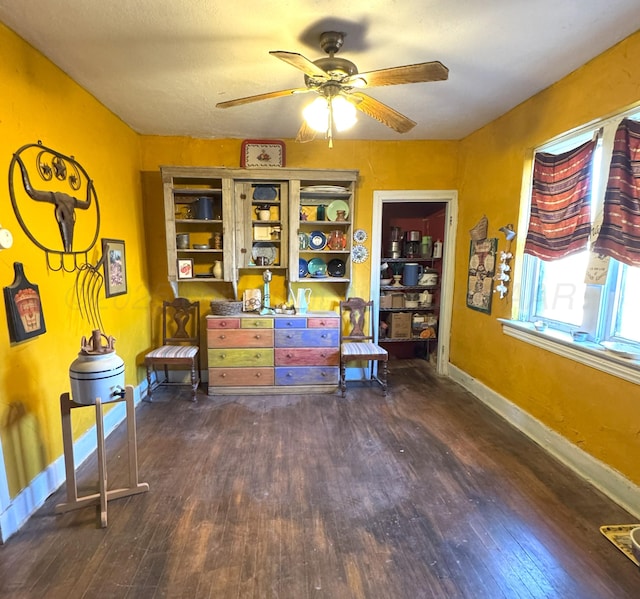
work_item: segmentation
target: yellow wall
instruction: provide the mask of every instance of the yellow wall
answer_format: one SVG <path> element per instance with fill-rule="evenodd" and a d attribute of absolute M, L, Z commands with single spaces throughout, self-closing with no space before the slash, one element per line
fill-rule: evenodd
<path fill-rule="evenodd" d="M 640 412 L 632 402 L 638 387 L 504 336 L 495 318 L 511 315 L 511 300 L 495 300 L 491 316 L 465 308 L 468 243 L 466 233 L 484 213 L 489 217 L 491 236 L 502 224 L 518 222 L 523 163 L 533 146 L 575 126 L 638 101 L 640 74 L 640 34 L 636 34 L 599 58 L 461 142 L 412 141 L 396 142 L 363 142 L 337 141 L 332 151 L 321 141 L 301 145 L 287 139 L 287 167 L 356 169 L 360 171 L 355 225 L 371 232 L 373 190 L 408 189 L 458 189 L 460 212 L 450 361 L 586 450 L 640 485 L 639 444 Z M 0 98 L 0 159 L 7 167 L 14 150 L 39 138 L 48 146 L 76 157 L 94 179 L 102 211 L 101 237 L 121 238 L 126 241 L 129 294 L 100 301 L 107 333 L 116 336 L 118 353 L 125 359 L 127 383 L 137 384 L 141 379 L 140 358 L 157 334 L 158 303 L 172 293 L 167 283 L 160 165 L 239 166 L 240 140 L 206 140 L 138 136 L 33 49 L 0 25 L 0 77 L 4 88 Z M 14 232 L 14 248 L 0 252 L 0 279 L 4 287 L 13 281 L 13 261 L 23 261 L 30 280 L 40 286 L 48 333 L 20 344 L 10 344 L 5 318 L 0 318 L 0 429 L 12 496 L 62 453 L 58 398 L 68 387 L 68 366 L 77 354 L 80 337 L 89 333 L 72 300 L 73 276 L 47 271 L 43 255 L 20 230 L 6 192 L 0 192 L 0 223 Z M 368 296 L 370 261 L 355 267 L 353 293 Z M 207 301 L 218 293 L 212 284 L 184 287 L 188 295 Z M 326 289 L 311 306 L 315 309 L 332 307 L 332 296 Z M 76 436 L 92 424 L 91 415 L 74 418 Z M 19 416 L 17 423 L 7 426 L 10 410 Z"/>
<path fill-rule="evenodd" d="M 12 209 L 6 176 L 13 153 L 26 144 L 41 140 L 44 145 L 67 155 L 73 155 L 93 179 L 101 209 L 101 226 L 98 241 L 90 259 L 95 265 L 100 253 L 100 237 L 125 240 L 129 294 L 99 301 L 106 333 L 116 338 L 116 351 L 124 359 L 127 384 L 138 384 L 141 373 L 136 365 L 140 355 L 149 345 L 149 303 L 140 188 L 138 136 L 55 66 L 0 23 L 0 79 L 3 91 L 0 95 L 0 171 L 4 174 L 0 188 L 0 223 L 14 234 L 14 246 L 0 252 L 0 285 L 10 286 L 14 278 L 13 262 L 22 262 L 28 279 L 39 287 L 47 331 L 43 335 L 18 343 L 10 343 L 3 299 L 0 317 L 0 431 L 10 491 L 12 497 L 62 453 L 59 399 L 61 393 L 69 390 L 68 368 L 79 352 L 81 337 L 90 335 L 91 325 L 81 318 L 74 297 L 75 274 L 56 272 L 47 269 L 44 253 L 31 242 L 21 229 Z M 93 424 L 93 410 L 74 410 L 74 435 L 78 436 Z M 36 207 L 57 233 L 51 205 L 43 204 Z"/>
<path fill-rule="evenodd" d="M 293 168 L 318 168 L 355 169 L 360 172 L 356 197 L 355 226 L 371 232 L 373 190 L 392 189 L 453 189 L 456 185 L 457 163 L 457 142 L 418 141 L 414 142 L 383 142 L 339 141 L 331 150 L 325 141 L 316 141 L 306 144 L 298 144 L 291 140 L 286 140 L 286 166 Z M 165 242 L 164 236 L 162 187 L 159 170 L 160 165 L 219 166 L 239 167 L 241 140 L 200 140 L 146 136 L 142 140 L 143 198 L 146 213 L 153 222 L 148 228 L 147 239 L 150 254 L 157 258 L 151 272 L 151 288 L 158 293 L 155 304 L 171 294 L 166 275 Z M 233 293 L 229 285 L 195 283 L 180 285 L 180 293 L 202 300 L 202 310 L 208 310 L 208 300 Z M 315 284 L 311 300 L 311 310 L 337 309 L 335 287 L 329 284 L 324 286 Z M 369 285 L 371 260 L 361 265 L 354 265 L 353 295 L 369 296 Z M 271 288 L 272 305 L 287 300 L 283 279 L 275 276 Z M 246 277 L 240 282 L 239 292 L 248 287 L 261 287 L 263 283 L 260 277 Z"/>
<path fill-rule="evenodd" d="M 637 33 L 551 87 L 465 139 L 460 148 L 461 173 L 459 182 L 460 206 L 453 323 L 450 362 L 513 402 L 590 454 L 613 467 L 635 483 L 640 485 L 640 434 L 640 416 L 638 386 L 503 335 L 496 317 L 511 317 L 511 295 L 502 302 L 494 296 L 491 317 L 465 308 L 465 258 L 468 254 L 469 238 L 466 233 L 484 213 L 488 216 L 491 236 L 499 237 L 501 249 L 506 241 L 497 228 L 508 223 L 518 224 L 523 162 L 530 158 L 533 147 L 564 132 L 627 107 L 640 100 L 640 33 Z M 520 243 L 524 240 L 527 231 L 518 231 Z"/>

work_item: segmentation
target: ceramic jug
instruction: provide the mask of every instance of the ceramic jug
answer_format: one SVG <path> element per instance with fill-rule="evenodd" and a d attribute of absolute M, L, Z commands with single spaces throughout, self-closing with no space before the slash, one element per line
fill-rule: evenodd
<path fill-rule="evenodd" d="M 346 245 L 346 239 L 343 231 L 339 230 L 331 231 L 327 244 L 330 250 L 341 250 L 345 249 Z"/>
<path fill-rule="evenodd" d="M 403 284 L 406 286 L 417 286 L 419 277 L 423 274 L 423 266 L 417 263 L 405 263 L 403 271 Z"/>
<path fill-rule="evenodd" d="M 212 269 L 212 273 L 213 277 L 218 279 L 222 279 L 223 275 L 223 271 L 222 262 L 220 261 L 215 261 L 213 266 Z"/>
<path fill-rule="evenodd" d="M 307 313 L 309 303 L 312 290 L 309 288 L 299 288 L 298 291 L 297 300 L 297 304 L 296 308 L 298 313 L 303 314 Z"/>
<path fill-rule="evenodd" d="M 213 199 L 209 197 L 204 197 L 204 196 L 197 199 L 196 204 L 196 213 L 197 219 L 204 220 L 211 220 L 213 217 Z"/>

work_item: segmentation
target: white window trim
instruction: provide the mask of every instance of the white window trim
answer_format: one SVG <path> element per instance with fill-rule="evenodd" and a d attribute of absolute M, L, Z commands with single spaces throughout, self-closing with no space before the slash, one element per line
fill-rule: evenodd
<path fill-rule="evenodd" d="M 572 339 L 570 334 L 554 330 L 537 331 L 531 323 L 501 318 L 497 320 L 502 323 L 503 333 L 509 336 L 551 352 L 636 384 L 640 384 L 640 360 L 633 360 L 616 356 L 610 353 L 597 343 L 587 342 L 577 342 Z"/>

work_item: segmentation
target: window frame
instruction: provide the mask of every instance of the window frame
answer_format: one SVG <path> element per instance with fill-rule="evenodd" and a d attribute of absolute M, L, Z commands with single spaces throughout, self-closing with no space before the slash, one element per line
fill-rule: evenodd
<path fill-rule="evenodd" d="M 533 256 L 524 254 L 524 235 L 518 241 L 517 256 L 511 319 L 499 319 L 503 326 L 503 333 L 640 384 L 640 361 L 622 358 L 607 351 L 598 341 L 609 339 L 634 344 L 640 349 L 640 345 L 637 341 L 615 336 L 617 296 L 625 266 L 611 258 L 606 283 L 602 286 L 587 284 L 585 294 L 598 293 L 597 309 L 586 310 L 580 326 L 544 318 L 544 329 L 534 327 L 537 294 L 540 290 L 541 260 Z M 548 151 L 559 153 L 580 145 L 601 131 L 597 155 L 599 175 L 594 174 L 592 193 L 594 197 L 592 221 L 595 231 L 602 220 L 603 203 L 607 182 L 607 176 L 616 128 L 621 120 L 628 117 L 640 121 L 640 104 L 605 118 L 596 120 L 558 136 L 532 149 L 523 173 L 522 198 L 520 209 L 519 229 L 527 232 L 529 223 L 533 177 L 533 165 L 536 153 Z M 572 331 L 582 330 L 582 325 L 589 329 L 595 341 L 577 342 L 573 340 Z"/>

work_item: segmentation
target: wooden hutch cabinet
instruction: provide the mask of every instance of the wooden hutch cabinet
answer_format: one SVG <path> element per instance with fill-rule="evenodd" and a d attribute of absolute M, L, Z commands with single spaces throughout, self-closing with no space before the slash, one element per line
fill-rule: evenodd
<path fill-rule="evenodd" d="M 355 188 L 359 172 L 352 170 L 323 170 L 272 168 L 243 168 L 162 166 L 161 171 L 163 181 L 169 282 L 177 296 L 182 282 L 209 284 L 231 283 L 237 300 L 238 280 L 245 274 L 272 270 L 283 275 L 292 294 L 296 298 L 296 287 L 306 288 L 314 283 L 335 284 L 336 296 L 345 297 L 351 281 L 352 230 Z M 207 316 L 207 346 L 210 394 L 263 392 L 284 393 L 304 390 L 319 391 L 336 389 L 338 382 L 340 332 L 338 315 L 332 311 L 292 315 L 256 313 L 228 317 Z"/>

